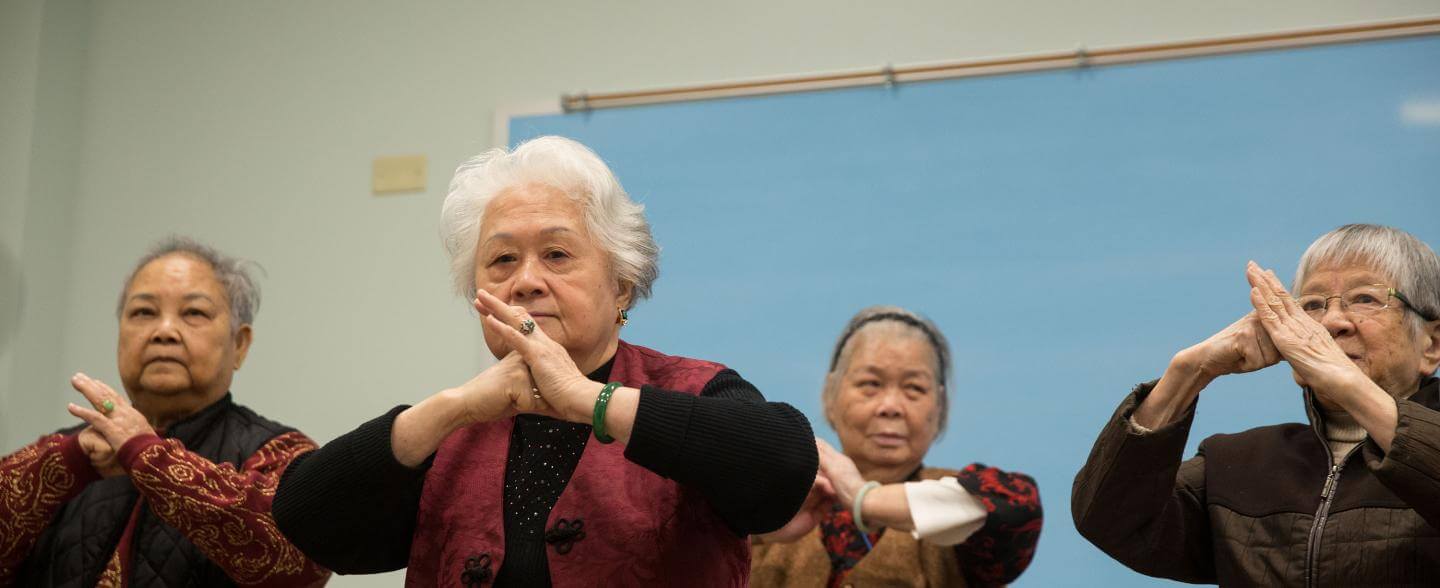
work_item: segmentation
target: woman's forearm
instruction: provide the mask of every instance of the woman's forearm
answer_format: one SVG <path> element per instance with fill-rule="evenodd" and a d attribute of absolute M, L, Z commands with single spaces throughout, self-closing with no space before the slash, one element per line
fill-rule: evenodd
<path fill-rule="evenodd" d="M 865 494 L 862 504 L 862 515 L 867 526 L 873 528 L 878 526 L 907 532 L 914 529 L 914 523 L 904 483 L 894 483 L 877 487 Z"/>
<path fill-rule="evenodd" d="M 297 456 L 285 470 L 276 489 L 270 510 L 280 531 L 306 555 L 327 568 L 343 574 L 373 573 L 398 569 L 406 565 L 418 515 L 421 493 L 428 469 L 423 460 L 413 467 L 399 463 L 392 448 L 395 419 L 409 407 L 401 406 L 363 424 L 313 452 Z"/>
<path fill-rule="evenodd" d="M 1398 423 L 1398 410 L 1395 398 L 1357 369 L 1356 376 L 1344 386 L 1344 392 L 1340 394 L 1331 393 L 1342 409 L 1351 415 L 1381 449 L 1388 453 L 1394 440 Z"/>
<path fill-rule="evenodd" d="M 395 418 L 391 435 L 391 443 L 396 460 L 407 467 L 417 467 L 438 449 L 441 443 L 454 431 L 468 424 L 460 392 L 455 389 L 449 389 L 436 394 L 403 411 Z"/>
<path fill-rule="evenodd" d="M 0 515 L 6 523 L 0 526 L 0 586 L 7 586 L 16 579 L 20 566 L 57 511 L 69 500 L 78 494 L 91 482 L 99 479 L 74 435 L 66 436 L 56 434 L 44 437 L 12 454 L 0 457 Z"/>
<path fill-rule="evenodd" d="M 1174 421 L 1193 403 L 1198 395 L 1213 379 L 1201 371 L 1196 362 L 1190 360 L 1187 353 L 1182 350 L 1171 362 L 1160 380 L 1135 410 L 1132 416 L 1135 423 L 1148 429 L 1158 429 Z"/>
<path fill-rule="evenodd" d="M 765 402 L 756 390 L 731 372 L 713 379 L 701 396 L 648 388 L 638 395 L 632 433 L 624 454 L 629 460 L 656 473 L 699 490 L 732 529 L 741 534 L 767 533 L 783 527 L 801 507 L 813 484 L 818 464 L 813 435 L 803 414 L 786 404 Z"/>

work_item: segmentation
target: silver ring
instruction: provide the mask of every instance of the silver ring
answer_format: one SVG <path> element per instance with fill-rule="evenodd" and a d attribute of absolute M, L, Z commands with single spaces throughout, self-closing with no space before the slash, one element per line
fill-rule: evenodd
<path fill-rule="evenodd" d="M 534 332 L 536 324 L 532 319 L 527 317 L 521 321 L 521 323 L 518 329 L 522 335 L 528 335 Z"/>

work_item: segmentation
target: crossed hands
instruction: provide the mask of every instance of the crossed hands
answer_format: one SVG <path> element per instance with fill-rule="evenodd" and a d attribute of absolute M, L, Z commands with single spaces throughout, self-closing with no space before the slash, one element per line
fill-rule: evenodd
<path fill-rule="evenodd" d="M 819 469 L 811 489 L 798 513 L 781 529 L 759 536 L 760 542 L 792 542 L 800 539 L 812 531 L 837 503 L 849 508 L 860 488 L 865 482 L 852 460 L 818 437 L 816 443 L 819 459 Z"/>
<path fill-rule="evenodd" d="M 1251 372 L 1271 366 L 1283 360 L 1292 366 L 1299 384 L 1310 388 L 1323 397 L 1341 389 L 1356 376 L 1366 377 L 1346 354 L 1324 326 L 1304 312 L 1283 285 L 1272 270 L 1264 270 L 1252 261 L 1247 264 L 1246 277 L 1251 286 L 1250 301 L 1254 309 L 1243 317 L 1203 342 L 1181 352 L 1208 379 L 1230 374 Z"/>
<path fill-rule="evenodd" d="M 457 389 L 464 400 L 467 420 L 472 423 L 490 422 L 523 413 L 543 415 L 574 422 L 588 422 L 600 386 L 584 377 L 565 348 L 545 334 L 533 321 L 523 307 L 509 305 L 481 289 L 473 303 L 486 327 L 501 337 L 510 352 L 496 364 L 488 368 Z"/>
<path fill-rule="evenodd" d="M 82 373 L 78 373 L 71 377 L 71 385 L 95 408 L 86 408 L 71 402 L 67 407 L 68 412 L 90 425 L 79 433 L 78 442 L 94 467 L 103 477 L 112 477 L 126 474 L 116 457 L 120 448 L 129 440 L 139 435 L 154 434 L 154 430 L 144 415 L 132 406 L 125 395 L 117 393 L 109 386 Z"/>

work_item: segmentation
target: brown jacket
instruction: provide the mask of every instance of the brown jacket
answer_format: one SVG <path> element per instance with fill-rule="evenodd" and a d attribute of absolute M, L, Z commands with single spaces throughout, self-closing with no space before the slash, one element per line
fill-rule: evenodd
<path fill-rule="evenodd" d="M 1143 574 L 1189 582 L 1244 586 L 1418 586 L 1440 584 L 1440 411 L 1440 380 L 1428 377 L 1410 399 L 1397 401 L 1399 420 L 1392 449 L 1386 454 L 1369 438 L 1333 468 L 1318 413 L 1308 391 L 1305 395 L 1310 424 L 1284 424 L 1206 438 L 1195 457 L 1180 461 L 1194 416 L 1194 406 L 1178 421 L 1144 435 L 1133 433 L 1127 422 L 1154 383 L 1141 385 L 1123 402 L 1100 435 L 1072 490 L 1072 515 L 1080 533 L 1118 561 Z"/>
<path fill-rule="evenodd" d="M 924 467 L 911 476 L 911 480 L 953 477 L 972 495 L 980 498 L 988 512 L 984 526 L 960 545 L 942 546 L 916 540 L 911 533 L 891 530 L 883 533 L 872 550 L 856 563 L 844 580 L 845 585 L 863 587 L 925 587 L 999 586 L 1014 580 L 1032 560 L 1043 521 L 1039 495 L 1034 480 L 1024 474 L 1007 472 L 980 464 L 972 464 L 959 471 Z M 832 565 L 821 538 L 821 531 L 818 527 L 796 542 L 757 545 L 752 552 L 751 584 L 756 587 L 824 588 L 830 580 Z"/>

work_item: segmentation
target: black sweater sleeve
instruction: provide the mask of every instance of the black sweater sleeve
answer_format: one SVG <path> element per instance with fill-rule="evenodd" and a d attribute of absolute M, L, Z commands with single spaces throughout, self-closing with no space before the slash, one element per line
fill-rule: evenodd
<path fill-rule="evenodd" d="M 626 458 L 677 482 L 698 487 L 725 521 L 739 535 L 768 532 L 783 526 L 799 509 L 813 482 L 819 463 L 809 422 L 799 411 L 784 403 L 767 403 L 755 387 L 727 369 L 708 382 L 700 397 L 643 386 Z M 272 508 L 279 530 L 313 560 L 340 574 L 378 573 L 406 567 L 425 477 L 432 461 L 412 470 L 395 460 L 390 441 L 394 418 L 408 406 L 400 406 L 292 462 L 280 481 Z"/>
<path fill-rule="evenodd" d="M 317 449 L 295 459 L 282 476 L 272 506 L 273 515 L 281 532 L 304 553 L 318 563 L 340 574 L 360 574 L 390 571 L 406 567 L 419 508 L 422 486 L 431 461 L 427 461 L 418 468 L 409 468 L 395 459 L 391 445 L 391 432 L 394 420 L 407 406 L 400 406 Z"/>
<path fill-rule="evenodd" d="M 773 531 L 785 525 L 800 508 L 812 485 L 819 463 L 812 429 L 804 414 L 788 404 L 767 402 L 757 389 L 728 368 L 710 380 L 698 396 L 643 386 L 626 456 L 629 460 L 667 478 L 698 488 L 735 533 L 743 536 Z"/>

